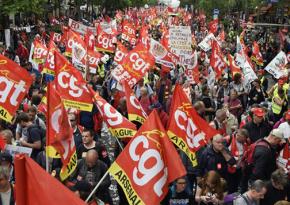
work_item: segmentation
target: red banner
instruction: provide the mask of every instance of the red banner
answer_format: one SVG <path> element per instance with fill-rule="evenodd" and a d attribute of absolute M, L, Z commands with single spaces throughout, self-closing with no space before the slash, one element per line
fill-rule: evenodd
<path fill-rule="evenodd" d="M 216 77 L 217 79 L 221 77 L 223 71 L 226 67 L 226 64 L 224 60 L 222 52 L 216 40 L 214 40 L 212 44 L 212 51 L 210 59 L 210 64 L 212 68 L 213 68 L 216 73 Z"/>
<path fill-rule="evenodd" d="M 52 40 L 56 43 L 57 43 L 61 42 L 62 38 L 62 35 L 58 33 L 54 32 L 51 32 L 50 35 L 50 40 Z"/>
<path fill-rule="evenodd" d="M 218 28 L 218 19 L 214 19 L 216 20 L 211 20 L 213 21 L 209 22 L 209 31 L 214 34 L 217 32 Z"/>
<path fill-rule="evenodd" d="M 13 117 L 16 111 L 21 103 L 23 99 L 26 95 L 32 83 L 32 78 L 26 70 L 13 61 L 0 54 L 0 97 L 0 118 L 6 121 L 11 123 Z"/>
<path fill-rule="evenodd" d="M 180 177 L 184 176 L 186 172 L 181 160 L 176 150 L 170 141 L 163 127 L 156 110 L 151 112 L 149 117 L 128 144 L 108 170 L 117 181 L 123 189 L 128 201 L 130 205 L 151 205 L 160 204 L 161 200 L 164 198 L 168 191 L 169 183 Z"/>
<path fill-rule="evenodd" d="M 139 101 L 136 97 L 134 93 L 125 80 L 122 84 L 125 92 L 126 97 L 126 101 L 128 116 L 129 121 L 135 121 L 141 123 L 142 125 L 147 118 L 147 115 L 143 108 L 142 107 Z"/>
<path fill-rule="evenodd" d="M 232 76 L 233 76 L 237 73 L 243 74 L 242 73 L 240 67 L 236 64 L 234 58 L 229 54 L 228 53 L 229 66 Z"/>
<path fill-rule="evenodd" d="M 102 116 L 104 121 L 108 127 L 108 128 L 113 136 L 120 138 L 129 138 L 134 136 L 136 132 L 136 126 L 123 116 L 110 104 L 90 88 L 89 88 L 91 93 L 94 97 L 94 100 Z"/>
<path fill-rule="evenodd" d="M 60 52 L 55 51 L 55 68 L 56 76 L 55 78 L 57 91 L 59 92 L 64 101 L 64 105 L 68 108 L 74 108 L 85 111 L 91 111 L 93 106 L 92 101 L 92 97 L 89 91 L 86 86 L 86 82 L 84 81 L 82 76 L 80 72 L 69 63 L 66 58 L 59 53 Z"/>
<path fill-rule="evenodd" d="M 122 65 L 118 65 L 112 72 L 112 76 L 118 81 L 120 82 L 124 80 L 126 80 L 130 86 L 131 87 L 135 85 L 147 72 L 154 64 L 155 63 L 155 59 L 154 58 L 150 53 L 144 46 L 144 45 L 139 43 L 134 49 L 130 51 L 128 55 L 125 58 Z"/>
<path fill-rule="evenodd" d="M 62 180 L 66 179 L 73 172 L 77 165 L 77 160 L 76 149 L 74 140 L 73 135 L 73 131 L 69 123 L 68 116 L 65 109 L 60 96 L 55 87 L 53 83 L 49 83 L 47 89 L 47 103 L 48 107 L 47 116 L 47 130 L 46 143 L 47 147 L 51 146 L 55 148 L 56 151 L 60 154 L 62 163 L 63 164 L 63 168 L 60 174 Z"/>
<path fill-rule="evenodd" d="M 185 93 L 180 85 L 176 85 L 173 95 L 173 100 L 171 105 L 170 112 L 168 131 L 168 135 L 173 143 L 181 149 L 189 157 L 194 167 L 198 164 L 195 156 L 195 152 L 208 143 L 207 142 L 215 135 L 219 133 L 208 125 L 206 121 L 200 117 L 193 107 Z"/>

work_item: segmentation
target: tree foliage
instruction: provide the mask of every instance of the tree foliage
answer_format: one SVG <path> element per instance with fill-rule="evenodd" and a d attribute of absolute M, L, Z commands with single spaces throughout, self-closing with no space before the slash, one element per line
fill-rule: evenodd
<path fill-rule="evenodd" d="M 0 4 L 2 4 L 0 10 L 4 15 L 7 15 L 11 13 L 17 13 L 22 12 L 27 13 L 42 14 L 44 10 L 44 6 L 43 6 L 46 1 L 44 0 L 5 0 Z"/>

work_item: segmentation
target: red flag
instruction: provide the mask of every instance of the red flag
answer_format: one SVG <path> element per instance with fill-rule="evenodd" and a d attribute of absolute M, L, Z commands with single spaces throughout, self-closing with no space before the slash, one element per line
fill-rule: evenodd
<path fill-rule="evenodd" d="M 259 47 L 258 43 L 255 41 L 253 42 L 252 53 L 251 60 L 252 60 L 258 65 L 263 66 L 263 58 L 261 53 Z"/>
<path fill-rule="evenodd" d="M 97 32 L 98 34 L 96 42 L 96 46 L 98 51 L 102 51 L 112 53 L 114 53 L 115 49 L 115 45 L 114 44 L 117 40 L 115 34 L 109 34 L 103 31 L 102 26 L 100 25 L 98 26 L 98 30 Z"/>
<path fill-rule="evenodd" d="M 62 36 L 61 34 L 55 32 L 51 32 L 50 35 L 50 40 L 52 40 L 56 43 L 57 43 L 61 42 Z"/>
<path fill-rule="evenodd" d="M 217 38 L 218 41 L 220 42 L 224 42 L 225 40 L 225 33 L 223 29 L 219 34 Z"/>
<path fill-rule="evenodd" d="M 34 49 L 32 58 L 36 63 L 40 64 L 44 63 L 46 58 L 48 54 L 48 50 L 46 46 L 39 40 L 35 39 L 37 40 L 34 40 L 33 45 L 34 43 Z"/>
<path fill-rule="evenodd" d="M 149 68 L 153 66 L 155 62 L 155 60 L 152 54 L 145 48 L 143 44 L 139 43 L 134 49 L 130 51 L 123 61 L 123 65 L 119 65 L 112 71 L 112 75 L 116 80 L 120 82 L 124 80 L 128 81 L 130 87 L 134 86 L 147 72 Z"/>
<path fill-rule="evenodd" d="M 122 63 L 124 59 L 127 55 L 128 54 L 128 50 L 121 42 L 117 42 L 117 48 L 115 53 L 114 60 L 117 64 L 122 64 Z"/>
<path fill-rule="evenodd" d="M 59 53 L 60 52 L 55 51 L 55 71 L 56 75 L 55 77 L 57 90 L 60 94 L 63 99 L 65 106 L 69 108 L 76 108 L 80 110 L 87 111 L 91 111 L 93 106 L 92 103 L 92 99 L 91 95 L 86 86 L 86 83 L 83 78 L 80 72 L 69 63 L 66 58 Z"/>
<path fill-rule="evenodd" d="M 49 83 L 47 89 L 47 109 L 48 107 L 47 116 L 47 128 L 46 145 L 54 147 L 60 155 L 63 164 L 63 168 L 60 174 L 62 180 L 66 179 L 75 169 L 77 164 L 77 160 L 76 149 L 73 136 L 73 131 L 69 123 L 68 116 L 65 109 L 60 96 L 58 92 L 56 91 L 55 86 L 51 83 Z M 49 157 L 51 153 L 47 153 Z"/>
<path fill-rule="evenodd" d="M 53 40 L 50 40 L 48 51 L 48 54 L 46 60 L 44 64 L 44 69 L 43 67 L 42 73 L 51 74 L 49 75 L 54 75 L 55 71 L 53 70 L 55 70 L 55 66 L 54 53 L 57 49 L 57 48 Z"/>
<path fill-rule="evenodd" d="M 169 119 L 168 134 L 172 142 L 182 150 L 189 157 L 194 167 L 198 164 L 195 156 L 195 152 L 207 143 L 215 135 L 219 133 L 216 130 L 209 126 L 207 122 L 199 116 L 193 107 L 185 93 L 180 85 L 176 85 L 173 95 L 173 100 L 171 106 Z"/>
<path fill-rule="evenodd" d="M 13 117 L 15 113 L 29 89 L 32 82 L 32 78 L 26 70 L 13 61 L 0 54 L 0 97 L 0 118 L 6 121 L 11 123 Z"/>
<path fill-rule="evenodd" d="M 2 135 L 0 135 L 0 150 L 4 150 L 6 145 L 6 143 Z"/>
<path fill-rule="evenodd" d="M 216 19 L 212 20 L 209 24 L 209 31 L 214 34 L 217 32 L 218 28 L 218 19 Z"/>
<path fill-rule="evenodd" d="M 87 49 L 93 51 L 94 51 L 95 43 L 95 37 L 94 33 L 90 30 L 88 30 L 85 35 L 84 38 L 85 45 L 87 45 Z"/>
<path fill-rule="evenodd" d="M 119 138 L 129 138 L 134 136 L 136 132 L 136 125 L 131 122 L 119 113 L 116 109 L 100 96 L 91 89 L 93 88 L 89 88 L 90 92 L 94 96 L 94 100 L 102 116 L 103 120 L 106 124 L 112 135 Z"/>
<path fill-rule="evenodd" d="M 131 121 L 136 121 L 142 124 L 143 124 L 147 117 L 147 115 L 143 108 L 142 107 L 139 101 L 136 97 L 134 93 L 125 80 L 123 83 L 123 86 L 126 97 L 126 101 L 128 114 L 128 119 Z"/>
<path fill-rule="evenodd" d="M 241 72 L 241 71 L 240 67 L 236 64 L 234 58 L 229 54 L 228 53 L 229 66 L 232 76 L 233 76 L 237 73 L 243 74 Z"/>
<path fill-rule="evenodd" d="M 160 201 L 164 198 L 167 193 L 169 183 L 180 177 L 184 176 L 186 172 L 178 154 L 169 139 L 164 128 L 163 127 L 156 110 L 154 110 L 138 131 L 112 165 L 108 170 L 117 181 L 123 189 L 130 205 L 140 204 L 141 205 L 149 204 L 151 205 L 160 204 Z"/>
<path fill-rule="evenodd" d="M 90 50 L 87 51 L 87 57 L 86 55 L 83 61 L 84 66 L 85 65 L 87 64 L 90 69 L 92 69 L 96 70 L 96 69 L 98 66 L 101 60 L 101 59 L 103 56 L 102 54 L 96 51 Z"/>
<path fill-rule="evenodd" d="M 213 68 L 217 75 L 215 76 L 218 78 L 220 78 L 224 69 L 226 68 L 226 64 L 224 60 L 223 55 L 219 46 L 216 40 L 213 40 L 212 47 L 212 51 L 210 60 L 210 64 L 212 68 Z"/>
<path fill-rule="evenodd" d="M 137 40 L 136 37 L 136 31 L 134 27 L 134 23 L 132 22 L 124 21 L 122 25 L 122 33 L 121 38 L 126 41 L 128 41 L 131 45 L 135 45 Z"/>
<path fill-rule="evenodd" d="M 69 30 L 67 34 L 67 38 L 66 47 L 65 56 L 71 57 L 72 55 L 72 50 L 73 44 L 77 44 L 78 46 L 78 44 L 82 45 L 84 44 L 80 34 L 75 32 L 71 30 Z"/>
<path fill-rule="evenodd" d="M 67 204 L 82 205 L 86 204 L 72 192 L 57 180 L 44 171 L 41 167 L 30 158 L 24 155 L 17 155 L 14 162 L 15 164 L 15 173 L 17 179 L 15 189 L 16 187 L 16 201 L 17 205 L 48 205 L 57 204 L 62 205 Z"/>

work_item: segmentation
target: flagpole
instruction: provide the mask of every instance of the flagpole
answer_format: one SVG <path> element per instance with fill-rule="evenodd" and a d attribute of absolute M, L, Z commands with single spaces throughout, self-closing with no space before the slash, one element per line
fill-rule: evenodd
<path fill-rule="evenodd" d="M 105 179 L 108 175 L 109 173 L 108 169 L 105 174 L 103 176 L 99 181 L 90 194 L 85 201 L 87 203 L 89 201 L 93 194 L 94 194 L 101 184 Z"/>
<path fill-rule="evenodd" d="M 46 172 L 49 173 L 49 162 L 47 150 L 49 149 L 47 149 L 48 145 L 49 127 L 49 121 L 50 117 L 49 113 L 50 109 L 49 111 L 49 105 L 50 99 L 49 101 L 50 95 L 50 85 L 51 87 L 50 83 L 51 84 L 50 82 L 47 86 L 47 90 L 46 94 L 47 98 L 47 118 L 48 118 L 46 122 L 47 122 L 47 126 L 46 139 L 46 144 L 45 148 L 44 152 L 45 150 L 46 164 Z"/>
<path fill-rule="evenodd" d="M 116 138 L 116 140 L 118 144 L 122 151 L 124 150 L 124 149 L 118 138 Z"/>

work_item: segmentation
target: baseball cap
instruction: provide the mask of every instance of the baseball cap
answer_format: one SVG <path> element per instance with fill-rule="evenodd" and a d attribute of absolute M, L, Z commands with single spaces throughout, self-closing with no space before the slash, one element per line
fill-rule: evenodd
<path fill-rule="evenodd" d="M 0 162 L 7 162 L 12 163 L 13 162 L 13 158 L 12 157 L 9 153 L 5 152 L 1 153 L 0 154 Z"/>
<path fill-rule="evenodd" d="M 280 129 L 276 128 L 278 129 L 274 129 L 271 131 L 271 135 L 279 138 L 282 139 L 284 138 L 284 134 L 283 133 Z"/>
<path fill-rule="evenodd" d="M 257 116 L 258 117 L 264 117 L 265 113 L 263 109 L 261 108 L 253 108 L 252 110 L 253 114 Z"/>
<path fill-rule="evenodd" d="M 285 117 L 285 119 L 288 120 L 290 120 L 290 109 L 286 112 Z"/>
<path fill-rule="evenodd" d="M 278 85 L 284 85 L 284 80 L 283 79 L 279 79 L 278 81 Z"/>

